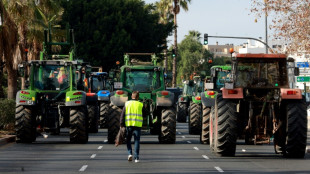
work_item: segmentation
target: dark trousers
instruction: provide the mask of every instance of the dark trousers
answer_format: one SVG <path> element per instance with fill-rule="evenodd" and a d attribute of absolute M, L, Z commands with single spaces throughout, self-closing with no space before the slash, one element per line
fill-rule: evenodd
<path fill-rule="evenodd" d="M 136 127 L 130 126 L 131 127 L 126 127 L 127 133 L 127 145 L 128 155 L 132 155 L 132 148 L 131 143 L 132 135 L 134 135 L 134 147 L 135 145 L 134 153 L 134 157 L 135 159 L 139 159 L 140 140 L 141 130 L 141 128 L 140 127 Z"/>

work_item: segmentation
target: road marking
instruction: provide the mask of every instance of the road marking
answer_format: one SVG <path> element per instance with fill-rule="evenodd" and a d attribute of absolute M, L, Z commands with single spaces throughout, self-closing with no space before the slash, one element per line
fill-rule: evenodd
<path fill-rule="evenodd" d="M 178 129 L 175 130 L 178 131 Z"/>
<path fill-rule="evenodd" d="M 84 171 L 85 171 L 88 166 L 89 165 L 83 165 L 79 171 L 83 172 Z"/>
<path fill-rule="evenodd" d="M 103 147 L 104 146 L 99 146 L 98 149 L 102 149 Z"/>
<path fill-rule="evenodd" d="M 242 152 L 246 152 L 246 149 L 242 149 Z"/>
<path fill-rule="evenodd" d="M 192 147 L 196 150 L 199 150 L 199 148 L 197 147 Z"/>
<path fill-rule="evenodd" d="M 187 143 L 191 144 L 191 141 L 187 141 Z"/>
<path fill-rule="evenodd" d="M 185 136 L 182 136 L 182 138 L 185 138 Z"/>
<path fill-rule="evenodd" d="M 104 140 L 105 143 L 109 141 L 108 140 Z"/>
<path fill-rule="evenodd" d="M 93 155 L 89 158 L 95 158 L 96 156 L 96 154 L 91 154 Z"/>
<path fill-rule="evenodd" d="M 216 166 L 215 165 L 215 169 L 219 171 L 217 172 L 222 172 L 220 173 L 224 172 L 220 167 Z"/>
<path fill-rule="evenodd" d="M 183 133 L 179 132 L 177 133 L 180 135 Z"/>
<path fill-rule="evenodd" d="M 206 155 L 202 155 L 203 158 L 208 159 L 210 158 Z"/>

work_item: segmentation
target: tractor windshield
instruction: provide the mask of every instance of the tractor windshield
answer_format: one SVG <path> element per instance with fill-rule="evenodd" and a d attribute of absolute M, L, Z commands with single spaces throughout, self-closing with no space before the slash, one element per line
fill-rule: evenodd
<path fill-rule="evenodd" d="M 124 79 L 125 84 L 124 87 L 129 89 L 133 91 L 146 92 L 150 92 L 161 87 L 160 75 L 160 71 L 148 70 L 130 70 L 132 71 L 127 71 L 125 74 L 125 81 Z"/>
<path fill-rule="evenodd" d="M 34 75 L 33 73 L 34 81 L 34 87 L 40 90 L 64 90 L 68 88 L 69 86 L 70 71 L 70 67 L 68 66 L 66 67 L 58 65 L 44 65 L 36 66 L 36 65 L 32 68 L 34 68 Z"/>
<path fill-rule="evenodd" d="M 183 91 L 183 95 L 193 95 L 194 90 L 195 90 L 193 85 L 185 84 L 184 87 Z"/>
<path fill-rule="evenodd" d="M 218 71 L 217 74 L 216 78 L 215 89 L 219 89 L 223 87 L 224 87 L 225 81 L 229 79 L 230 77 L 230 71 Z"/>
<path fill-rule="evenodd" d="M 110 85 L 106 78 L 101 76 L 92 76 L 91 79 L 91 91 L 95 93 L 96 93 L 101 90 L 108 90 L 110 89 Z"/>
<path fill-rule="evenodd" d="M 245 61 L 241 61 L 238 63 L 238 67 L 251 67 L 249 68 L 242 69 L 238 68 L 236 75 L 236 86 L 239 87 L 247 87 L 266 88 L 286 86 L 287 84 L 287 75 L 286 64 L 285 60 L 286 59 L 277 61 L 278 60 L 272 59 L 267 60 L 265 59 L 250 59 Z"/>

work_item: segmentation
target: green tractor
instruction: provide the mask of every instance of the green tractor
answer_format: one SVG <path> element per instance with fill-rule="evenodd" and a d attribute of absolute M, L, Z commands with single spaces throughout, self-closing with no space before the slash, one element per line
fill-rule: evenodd
<path fill-rule="evenodd" d="M 128 53 L 124 55 L 125 66 L 124 64 L 120 69 L 120 82 L 114 82 L 114 88 L 118 90 L 112 92 L 110 99 L 111 105 L 109 110 L 108 129 L 108 143 L 114 143 L 115 138 L 119 130 L 120 126 L 119 118 L 126 101 L 130 100 L 133 91 L 140 91 L 140 96 L 139 100 L 143 103 L 147 111 L 147 115 L 143 119 L 143 125 L 142 129 L 149 130 L 151 134 L 158 135 L 159 142 L 170 144 L 175 143 L 176 139 L 176 119 L 175 112 L 173 107 L 174 95 L 172 92 L 165 90 L 165 85 L 164 68 L 157 65 L 157 59 L 155 54 L 147 53 Z M 130 56 L 151 56 L 151 62 L 143 62 L 132 59 L 130 62 Z"/>
<path fill-rule="evenodd" d="M 189 80 L 191 81 L 186 81 L 183 88 L 182 95 L 179 95 L 178 101 L 177 104 L 177 113 L 176 111 L 177 117 L 177 121 L 183 123 L 185 123 L 187 118 L 188 114 L 189 103 L 191 102 L 192 96 L 195 89 L 195 85 L 193 80 Z"/>
<path fill-rule="evenodd" d="M 43 50 L 40 54 L 40 60 L 32 60 L 19 65 L 19 71 L 23 77 L 25 67 L 30 69 L 28 89 L 24 89 L 17 92 L 16 99 L 16 113 L 15 118 L 16 140 L 17 143 L 30 143 L 36 140 L 37 127 L 43 131 L 59 134 L 61 127 L 69 127 L 70 131 L 70 143 L 88 143 L 88 124 L 86 102 L 86 92 L 77 89 L 76 71 L 80 63 L 74 60 L 74 45 L 73 30 L 67 30 L 67 42 L 52 42 L 50 27 L 49 29 L 44 31 L 45 41 L 43 44 Z M 56 54 L 55 50 L 59 50 Z"/>

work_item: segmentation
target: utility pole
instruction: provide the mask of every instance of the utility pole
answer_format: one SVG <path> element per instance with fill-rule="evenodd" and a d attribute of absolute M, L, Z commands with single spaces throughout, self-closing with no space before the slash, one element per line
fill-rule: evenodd
<path fill-rule="evenodd" d="M 268 32 L 267 17 L 268 15 L 267 10 L 267 6 L 268 0 L 264 0 L 265 4 L 265 41 L 267 46 L 268 44 Z M 265 49 L 266 47 L 266 54 L 268 54 L 268 49 L 266 45 Z"/>

